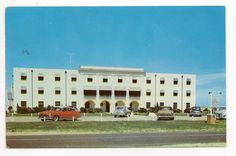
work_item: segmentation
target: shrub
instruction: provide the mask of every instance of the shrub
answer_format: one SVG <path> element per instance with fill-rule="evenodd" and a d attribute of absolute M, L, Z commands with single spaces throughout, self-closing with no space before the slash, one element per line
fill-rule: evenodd
<path fill-rule="evenodd" d="M 148 107 L 148 112 L 153 112 L 154 113 L 158 111 L 158 107 L 150 107 L 149 109 Z"/>
<path fill-rule="evenodd" d="M 33 112 L 36 113 L 41 112 L 46 110 L 46 108 L 44 107 L 37 107 L 37 106 L 33 108 Z"/>
<path fill-rule="evenodd" d="M 184 113 L 190 113 L 191 108 L 186 108 L 184 111 Z"/>
<path fill-rule="evenodd" d="M 203 112 L 210 113 L 210 110 L 207 108 L 206 107 L 203 111 Z"/>
<path fill-rule="evenodd" d="M 53 107 L 49 105 L 48 105 L 46 109 L 47 110 L 51 110 Z"/>
<path fill-rule="evenodd" d="M 94 108 L 88 108 L 87 111 L 89 113 L 96 113 L 96 109 Z"/>
<path fill-rule="evenodd" d="M 87 113 L 87 109 L 83 107 L 81 107 L 80 110 L 81 113 Z"/>
<path fill-rule="evenodd" d="M 99 113 L 103 112 L 101 108 L 95 108 L 95 112 L 98 113 Z"/>
<path fill-rule="evenodd" d="M 179 109 L 176 109 L 175 108 L 174 113 L 180 113 L 183 112 Z"/>
<path fill-rule="evenodd" d="M 17 111 L 16 112 L 20 114 L 34 113 L 32 112 L 34 112 L 33 109 L 32 109 L 29 107 L 19 107 L 19 105 L 17 105 Z"/>
<path fill-rule="evenodd" d="M 141 108 L 137 111 L 140 113 L 144 113 L 148 112 L 147 109 L 143 108 Z"/>
<path fill-rule="evenodd" d="M 8 108 L 9 113 L 12 113 L 13 112 L 13 108 L 14 107 L 10 106 Z"/>

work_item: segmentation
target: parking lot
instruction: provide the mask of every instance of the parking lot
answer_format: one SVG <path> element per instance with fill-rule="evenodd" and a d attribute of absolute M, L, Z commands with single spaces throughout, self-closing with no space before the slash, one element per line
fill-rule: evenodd
<path fill-rule="evenodd" d="M 157 116 L 153 113 L 151 113 L 147 116 L 137 115 L 132 115 L 129 117 L 123 117 L 115 118 L 112 116 L 102 116 L 102 114 L 99 116 L 87 116 L 86 114 L 82 114 L 82 116 L 76 121 L 82 121 L 80 122 L 87 121 L 140 121 L 146 121 L 157 120 Z M 41 122 L 41 120 L 36 116 L 16 116 L 18 117 L 12 116 L 14 117 L 6 117 L 6 122 Z M 186 115 L 187 116 L 175 116 L 175 119 L 173 120 L 180 120 L 197 121 L 205 121 L 207 120 L 207 116 L 197 117 L 190 117 Z"/>

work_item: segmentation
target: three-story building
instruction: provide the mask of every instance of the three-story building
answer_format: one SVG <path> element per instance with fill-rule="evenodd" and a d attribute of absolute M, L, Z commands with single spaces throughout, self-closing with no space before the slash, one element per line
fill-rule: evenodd
<path fill-rule="evenodd" d="M 116 106 L 123 105 L 130 107 L 134 110 L 138 110 L 140 108 L 149 108 L 157 105 L 162 106 L 171 106 L 175 109 L 179 109 L 183 111 L 187 108 L 194 106 L 196 98 L 196 76 L 191 74 L 173 74 L 151 73 L 146 73 L 143 68 L 123 68 L 103 67 L 81 66 L 79 70 L 55 69 L 20 68 L 14 68 L 13 75 L 13 81 L 14 109 L 18 105 L 22 107 L 47 107 L 48 105 L 55 106 L 74 106 L 78 108 L 82 107 L 89 108 L 100 108 L 106 112 L 113 112 Z"/>

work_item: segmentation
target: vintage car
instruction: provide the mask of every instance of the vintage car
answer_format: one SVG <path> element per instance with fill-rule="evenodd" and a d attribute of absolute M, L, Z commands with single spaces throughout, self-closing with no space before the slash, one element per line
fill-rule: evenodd
<path fill-rule="evenodd" d="M 221 106 L 223 107 L 218 107 L 214 109 L 213 110 L 213 114 L 215 115 L 216 119 L 226 119 L 226 107 L 225 107 Z"/>
<path fill-rule="evenodd" d="M 80 113 L 76 108 L 72 107 L 68 107 L 70 106 L 66 107 L 54 107 L 49 110 L 48 110 L 41 112 L 38 113 L 38 117 L 42 120 L 40 121 L 51 120 L 55 121 L 62 120 L 76 120 L 80 117 Z"/>
<path fill-rule="evenodd" d="M 113 112 L 114 117 L 125 117 L 130 116 L 131 112 L 128 108 L 129 107 L 123 106 L 118 106 L 114 109 L 116 110 Z"/>
<path fill-rule="evenodd" d="M 157 120 L 163 119 L 167 119 L 174 120 L 174 113 L 172 107 L 168 106 L 160 106 L 158 109 L 157 114 L 156 112 L 157 118 Z"/>
<path fill-rule="evenodd" d="M 195 106 L 191 108 L 190 111 L 189 115 L 190 117 L 194 116 L 194 117 L 198 116 L 201 117 L 202 116 L 202 112 L 201 107 L 197 106 Z"/>

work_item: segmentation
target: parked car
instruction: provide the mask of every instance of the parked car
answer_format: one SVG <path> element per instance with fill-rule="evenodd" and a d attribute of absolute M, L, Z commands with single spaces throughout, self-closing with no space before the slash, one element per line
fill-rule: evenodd
<path fill-rule="evenodd" d="M 193 117 L 197 116 L 201 117 L 202 116 L 202 112 L 201 107 L 197 106 L 195 106 L 191 108 L 189 115 L 190 117 L 195 116 Z"/>
<path fill-rule="evenodd" d="M 59 120 L 74 120 L 72 119 L 76 120 L 80 117 L 80 113 L 76 108 L 72 107 L 54 107 L 49 110 L 43 111 L 44 112 L 39 112 L 38 115 L 41 120 L 41 121 L 48 120 L 58 121 Z"/>
<path fill-rule="evenodd" d="M 156 114 L 157 116 L 157 120 L 163 119 L 167 119 L 174 120 L 174 113 L 172 107 L 168 106 L 160 106 Z"/>
<path fill-rule="evenodd" d="M 216 119 L 226 119 L 226 107 L 217 107 L 214 111 L 213 109 L 213 113 L 216 117 Z"/>
<path fill-rule="evenodd" d="M 114 117 L 125 117 L 130 116 L 131 112 L 128 108 L 129 107 L 123 106 L 118 106 L 114 109 L 116 110 L 113 112 Z"/>

